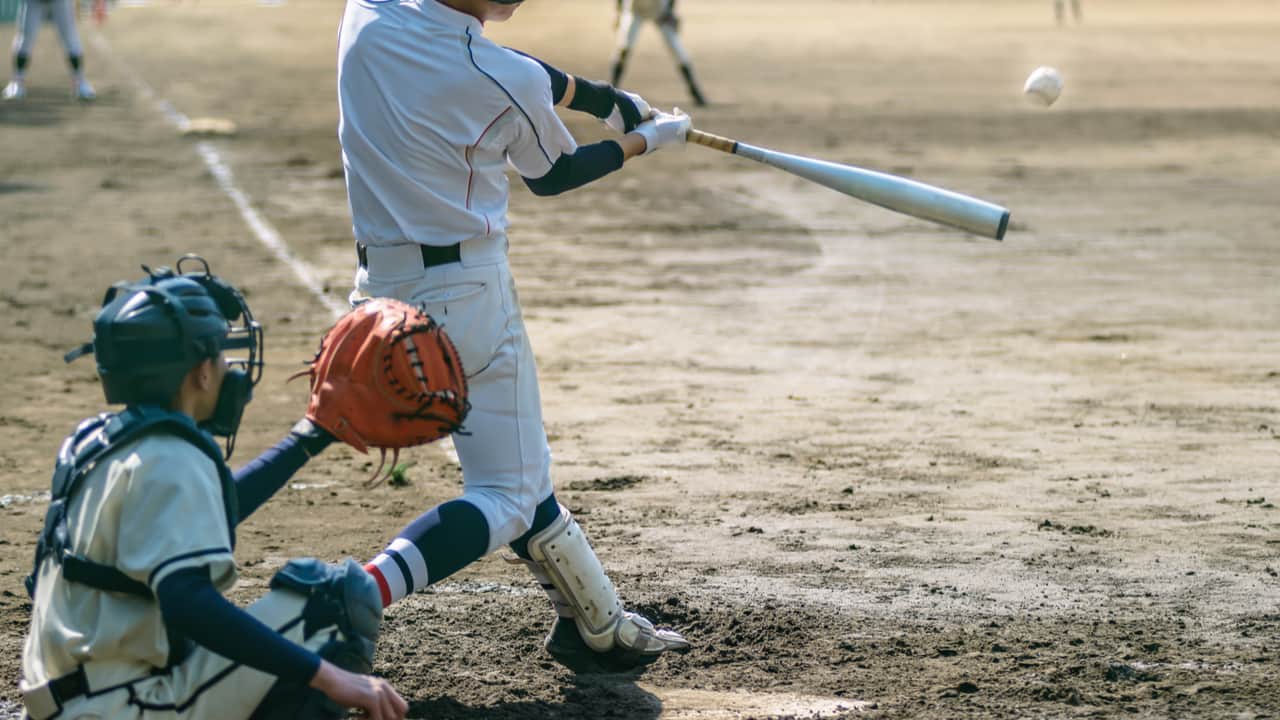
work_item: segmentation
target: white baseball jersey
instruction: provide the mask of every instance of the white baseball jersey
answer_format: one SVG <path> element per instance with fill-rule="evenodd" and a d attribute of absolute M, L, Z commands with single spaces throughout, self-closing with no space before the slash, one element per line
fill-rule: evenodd
<path fill-rule="evenodd" d="M 412 243 L 448 245 L 474 238 L 503 235 L 507 227 L 508 163 L 526 178 L 543 177 L 560 156 L 576 151 L 577 143 L 554 111 L 547 71 L 537 63 L 485 39 L 479 20 L 432 0 L 348 0 L 339 38 L 338 85 L 340 104 L 339 132 L 356 242 L 374 247 Z"/>
<path fill-rule="evenodd" d="M 577 144 L 554 111 L 549 75 L 540 64 L 483 38 L 481 22 L 434 0 L 348 0 L 339 39 L 340 131 L 355 239 L 366 246 L 367 267 L 357 268 L 352 302 L 371 297 L 392 297 L 416 305 L 443 324 L 457 348 L 469 381 L 468 433 L 452 436 L 463 470 L 464 500 L 482 512 L 489 528 L 490 551 L 517 538 L 530 527 L 536 505 L 552 494 L 550 453 L 544 429 L 536 367 L 507 258 L 508 164 L 529 179 L 545 176 L 559 157 L 577 150 Z M 417 243 L 436 245 L 461 243 L 459 262 L 424 268 Z M 419 587 L 427 583 L 424 564 L 410 556 L 411 569 Z"/>
<path fill-rule="evenodd" d="M 91 470 L 67 510 L 71 548 L 94 562 L 113 566 L 155 591 L 161 581 L 182 568 L 209 566 L 215 587 L 223 591 L 234 583 L 236 576 L 218 471 L 211 460 L 199 449 L 179 437 L 156 432 L 113 452 L 111 460 Z M 88 660 L 118 662 L 119 682 L 145 675 L 153 668 L 166 666 L 169 646 L 158 602 L 125 594 L 105 592 L 83 584 L 62 580 L 62 566 L 46 559 L 39 571 L 30 625 L 23 656 L 23 686 L 34 687 L 66 674 Z"/>

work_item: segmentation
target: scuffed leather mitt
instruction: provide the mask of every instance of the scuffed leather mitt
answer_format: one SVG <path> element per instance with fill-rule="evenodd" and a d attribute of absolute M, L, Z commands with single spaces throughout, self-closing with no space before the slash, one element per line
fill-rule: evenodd
<path fill-rule="evenodd" d="M 338 321 L 323 337 L 318 351 L 306 370 L 296 376 L 310 375 L 311 391 L 306 418 L 364 454 L 371 447 L 381 450 L 385 465 L 386 450 L 394 450 L 396 459 L 401 448 L 426 444 L 460 430 L 470 408 L 466 377 L 456 349 L 442 327 L 435 320 L 409 304 L 389 298 L 377 298 L 359 305 Z"/>

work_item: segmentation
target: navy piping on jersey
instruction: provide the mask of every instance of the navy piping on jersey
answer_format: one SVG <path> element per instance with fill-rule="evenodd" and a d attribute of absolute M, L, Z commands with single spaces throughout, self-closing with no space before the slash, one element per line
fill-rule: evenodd
<path fill-rule="evenodd" d="M 472 46 L 473 37 L 470 28 L 465 30 L 467 37 L 467 48 L 470 61 L 477 70 L 496 85 L 510 100 L 525 118 L 532 130 L 540 150 L 549 164 L 553 165 L 554 163 L 543 145 L 539 134 L 530 116 L 507 89 L 494 77 L 479 66 L 474 57 Z"/>
<path fill-rule="evenodd" d="M 220 553 L 231 554 L 231 551 L 225 547 L 219 547 L 200 550 L 187 553 L 170 558 L 159 565 L 149 574 L 147 583 L 150 587 L 157 573 L 166 567 L 176 562 L 196 557 L 207 555 Z"/>
<path fill-rule="evenodd" d="M 158 704 L 145 703 L 138 698 L 133 686 L 134 684 L 148 679 L 158 674 L 167 674 L 169 669 L 131 680 L 98 690 L 92 690 L 83 696 L 87 698 L 98 697 L 122 689 L 127 689 L 129 694 L 129 703 L 144 710 L 171 710 L 181 713 L 193 705 L 205 691 L 214 686 L 240 667 L 240 663 L 233 662 L 197 688 L 185 701 L 180 703 Z M 287 632 L 305 619 L 302 615 L 277 629 L 278 633 L 283 634 Z"/>

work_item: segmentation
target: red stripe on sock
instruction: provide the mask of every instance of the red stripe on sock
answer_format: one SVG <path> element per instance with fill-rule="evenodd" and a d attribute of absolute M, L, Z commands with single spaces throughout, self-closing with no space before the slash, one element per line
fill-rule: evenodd
<path fill-rule="evenodd" d="M 375 580 L 378 586 L 380 592 L 382 604 L 384 608 L 389 607 L 392 602 L 392 595 L 388 584 L 385 578 L 378 568 L 374 564 L 370 563 L 364 566 L 364 570 L 370 574 Z"/>

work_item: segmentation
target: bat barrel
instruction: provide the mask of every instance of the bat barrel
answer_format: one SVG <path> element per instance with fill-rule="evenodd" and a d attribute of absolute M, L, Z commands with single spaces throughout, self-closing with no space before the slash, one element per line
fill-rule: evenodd
<path fill-rule="evenodd" d="M 962 194 L 898 176 L 866 169 L 782 153 L 742 143 L 735 143 L 734 154 L 769 165 L 851 196 L 897 212 L 949 226 L 982 236 L 1002 240 L 1008 227 L 1010 212 L 1004 207 Z"/>

